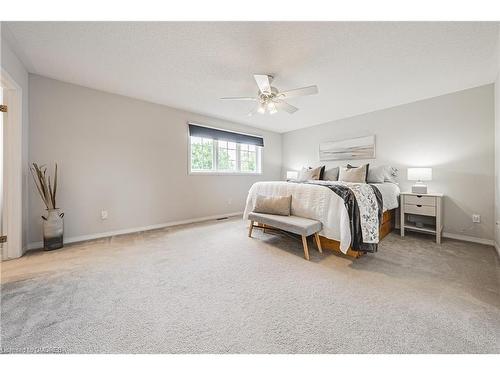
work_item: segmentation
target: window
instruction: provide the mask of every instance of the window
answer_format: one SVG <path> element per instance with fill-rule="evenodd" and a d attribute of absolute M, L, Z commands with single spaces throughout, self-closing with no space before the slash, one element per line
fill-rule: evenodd
<path fill-rule="evenodd" d="M 217 143 L 218 150 L 217 153 L 217 169 L 220 171 L 233 171 L 233 172 L 237 170 L 237 144 L 233 142 L 224 141 L 218 140 Z"/>
<path fill-rule="evenodd" d="M 196 137 L 191 137 L 191 169 L 194 170 L 204 171 L 205 170 L 212 170 L 214 165 L 213 160 L 213 140 L 204 138 Z"/>
<path fill-rule="evenodd" d="M 246 172 L 251 172 L 255 171 L 257 163 L 257 150 L 255 145 L 242 144 L 240 147 L 240 167 L 241 171 Z"/>
<path fill-rule="evenodd" d="M 224 131 L 217 129 L 207 128 L 190 124 L 190 173 L 232 173 L 255 174 L 261 173 L 261 163 L 262 147 L 256 144 L 263 144 L 262 138 L 243 134 Z"/>

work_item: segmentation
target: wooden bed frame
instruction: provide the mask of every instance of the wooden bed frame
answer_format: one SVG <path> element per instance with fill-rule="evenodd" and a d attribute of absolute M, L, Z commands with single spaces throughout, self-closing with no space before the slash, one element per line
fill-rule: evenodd
<path fill-rule="evenodd" d="M 323 249 L 330 250 L 342 255 L 346 255 L 353 258 L 358 258 L 364 255 L 366 253 L 362 251 L 357 251 L 349 248 L 346 254 L 342 253 L 340 250 L 340 242 L 338 241 L 327 238 L 320 235 L 320 241 Z M 388 234 L 393 230 L 395 223 L 395 213 L 396 209 L 391 210 L 387 210 L 383 215 L 382 220 L 382 224 L 379 231 L 379 240 L 381 240 Z"/>

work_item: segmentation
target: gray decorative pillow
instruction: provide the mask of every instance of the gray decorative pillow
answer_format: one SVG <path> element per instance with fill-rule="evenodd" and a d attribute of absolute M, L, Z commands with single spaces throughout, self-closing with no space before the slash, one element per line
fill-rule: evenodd
<path fill-rule="evenodd" d="M 269 196 L 257 195 L 253 212 L 258 213 L 270 214 L 286 216 L 290 216 L 291 204 L 292 196 Z"/>
<path fill-rule="evenodd" d="M 398 169 L 387 165 L 382 165 L 384 166 L 379 166 L 375 167 L 371 166 L 368 171 L 367 182 L 370 183 L 379 183 L 390 182 L 397 183 L 396 179 L 398 175 Z"/>
<path fill-rule="evenodd" d="M 362 183 L 366 183 L 366 180 L 368 168 L 368 164 L 358 167 L 350 167 L 348 166 L 344 167 L 340 167 L 339 172 L 339 176 L 338 180 L 343 182 Z"/>
<path fill-rule="evenodd" d="M 388 166 L 382 166 L 372 167 L 374 166 L 370 167 L 368 172 L 367 181 L 369 183 L 384 183 L 389 176 Z"/>
<path fill-rule="evenodd" d="M 299 173 L 297 180 L 300 181 L 315 180 L 319 180 L 323 166 L 315 168 L 302 168 L 302 169 Z"/>
<path fill-rule="evenodd" d="M 339 172 L 339 167 L 335 167 L 330 169 L 325 170 L 324 174 L 323 175 L 323 180 L 333 181 L 337 181 L 338 180 Z"/>

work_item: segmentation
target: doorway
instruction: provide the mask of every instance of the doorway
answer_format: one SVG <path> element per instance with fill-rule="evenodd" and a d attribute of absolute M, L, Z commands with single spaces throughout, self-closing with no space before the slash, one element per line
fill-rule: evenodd
<path fill-rule="evenodd" d="M 7 239 L 6 230 L 6 226 L 4 226 L 6 219 L 4 216 L 4 188 L 3 190 L 4 182 L 4 167 L 3 169 L 4 157 L 4 117 L 3 113 L 7 110 L 6 106 L 4 105 L 3 94 L 3 88 L 0 86 L 0 148 L 0 251 L 1 259 L 3 260 L 7 258 L 7 247 L 6 243 Z"/>
<path fill-rule="evenodd" d="M 0 109 L 0 212 L 0 224 L 1 234 L 0 241 L 1 261 L 20 257 L 23 253 L 22 232 L 22 177 L 23 173 L 22 162 L 22 89 L 3 68 L 0 72 L 0 89 L 1 94 Z"/>

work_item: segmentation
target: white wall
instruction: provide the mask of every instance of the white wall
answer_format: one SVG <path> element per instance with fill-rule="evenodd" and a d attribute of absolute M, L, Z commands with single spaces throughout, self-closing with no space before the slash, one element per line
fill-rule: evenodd
<path fill-rule="evenodd" d="M 6 38 L 8 30 L 7 31 L 3 23 L 1 23 L 1 65 L 22 89 L 22 152 L 23 174 L 23 209 L 22 217 L 23 227 L 23 249 L 26 249 L 28 241 L 28 227 L 29 223 L 28 216 L 28 176 L 29 178 L 28 161 L 29 115 L 29 84 L 28 73 L 25 67 L 16 54 Z"/>
<path fill-rule="evenodd" d="M 412 183 L 406 180 L 406 168 L 412 166 L 429 166 L 433 168 L 433 181 L 428 183 L 430 190 L 442 192 L 446 195 L 444 202 L 444 231 L 449 233 L 493 240 L 494 234 L 494 125 L 493 84 L 479 87 L 345 119 L 287 133 L 283 137 L 283 166 L 282 175 L 288 170 L 297 170 L 306 165 L 320 165 L 318 152 L 319 142 L 372 134 L 376 134 L 376 159 L 365 161 L 376 165 L 385 164 L 394 165 L 400 169 L 400 181 L 402 190 L 409 190 Z M 481 214 L 481 224 L 472 224 L 471 216 L 474 212 Z M 327 165 L 345 165 L 347 161 L 340 163 L 327 163 Z M 357 165 L 363 161 L 352 161 Z"/>
<path fill-rule="evenodd" d="M 60 185 L 58 189 L 58 204 L 65 213 L 65 237 L 69 238 L 228 213 L 243 211 L 247 192 L 254 181 L 279 179 L 281 171 L 281 135 L 130 98 L 94 90 L 30 74 L 30 161 L 51 165 L 57 161 L 60 168 Z M 188 140 L 187 121 L 263 135 L 265 146 L 263 152 L 263 176 L 200 176 L 188 175 Z M 45 211 L 37 194 L 30 182 L 30 243 L 41 241 L 41 224 L 40 215 Z M 100 217 L 101 208 L 109 211 L 109 218 L 103 222 Z"/>

